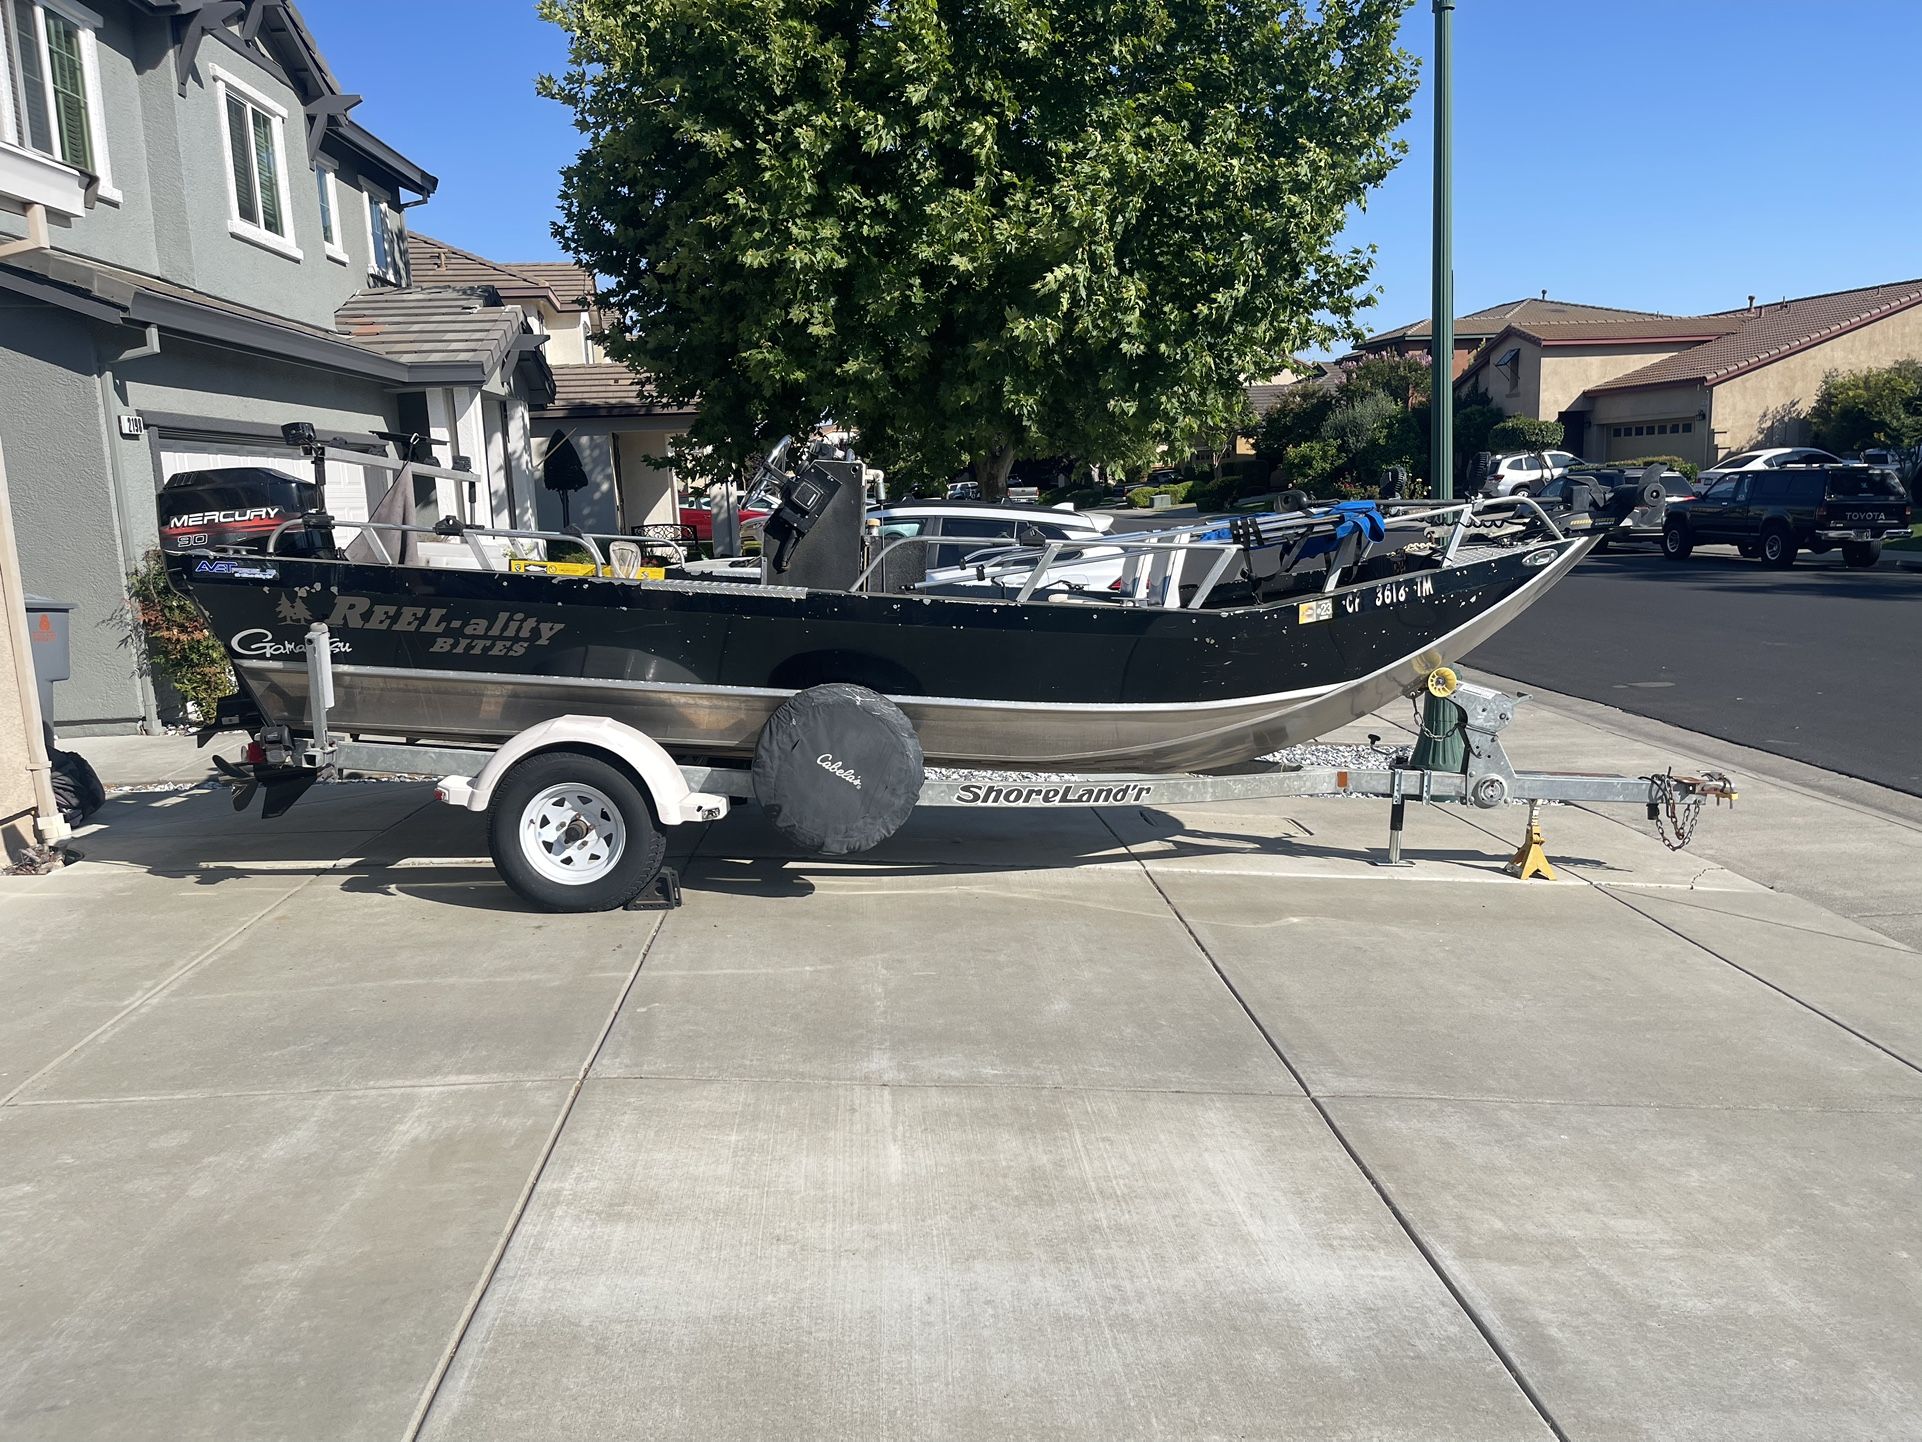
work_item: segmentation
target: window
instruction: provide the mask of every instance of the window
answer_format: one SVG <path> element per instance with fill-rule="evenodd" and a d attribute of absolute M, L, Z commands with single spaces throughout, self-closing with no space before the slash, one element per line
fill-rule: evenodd
<path fill-rule="evenodd" d="M 1756 461 L 1757 457 L 1756 453 L 1743 453 L 1728 458 L 1718 463 L 1715 469 L 1720 470 L 1736 470 L 1747 466 Z"/>
<path fill-rule="evenodd" d="M 99 17 L 71 0 L 0 0 L 0 140 L 24 147 L 98 177 L 100 197 L 114 204 L 121 198 L 112 185 L 101 124 L 99 75 L 95 32 L 101 23 Z"/>
<path fill-rule="evenodd" d="M 370 251 L 369 276 L 397 286 L 404 283 L 401 258 L 402 249 L 389 206 L 370 192 L 365 192 L 366 198 Z"/>
<path fill-rule="evenodd" d="M 1692 433 L 1693 427 L 1693 422 L 1683 422 L 1680 429 L 1684 433 Z"/>
<path fill-rule="evenodd" d="M 213 71 L 228 173 L 230 206 L 229 232 L 233 235 L 298 260 L 302 256 L 291 235 L 291 210 L 287 193 L 284 138 L 285 108 L 216 67 Z"/>
<path fill-rule="evenodd" d="M 346 263 L 349 257 L 341 240 L 337 182 L 333 171 L 317 167 L 316 172 L 320 212 L 323 247 L 328 257 L 340 263 Z"/>

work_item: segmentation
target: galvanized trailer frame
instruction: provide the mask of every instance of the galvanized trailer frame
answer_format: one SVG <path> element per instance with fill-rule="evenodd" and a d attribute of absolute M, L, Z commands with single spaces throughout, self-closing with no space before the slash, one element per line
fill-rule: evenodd
<path fill-rule="evenodd" d="M 1541 853 L 1538 806 L 1545 802 L 1643 805 L 1650 821 L 1666 820 L 1684 834 L 1706 799 L 1734 801 L 1736 792 L 1724 776 L 1662 773 L 1641 776 L 1516 770 L 1500 740 L 1522 699 L 1440 672 L 1431 688 L 1460 707 L 1466 758 L 1460 773 L 1393 764 L 1375 768 L 1252 766 L 1217 774 L 1046 774 L 1007 779 L 987 773 L 926 779 L 915 805 L 982 810 L 1177 805 L 1323 796 L 1363 796 L 1389 800 L 1392 809 L 1383 864 L 1401 865 L 1405 805 L 1451 802 L 1488 810 L 1513 802 L 1529 802 L 1528 830 L 1510 868 L 1518 874 L 1554 874 Z M 721 819 L 733 803 L 756 797 L 749 768 L 680 762 L 633 729 L 595 717 L 565 717 L 539 726 L 501 747 L 463 747 L 337 736 L 328 728 L 333 692 L 331 636 L 318 622 L 307 637 L 311 737 L 272 727 L 261 735 L 268 765 L 299 776 L 423 776 L 440 778 L 439 798 L 480 811 L 490 803 L 492 779 L 508 765 L 549 749 L 598 750 L 614 755 L 633 769 L 648 790 L 657 818 L 665 824 Z"/>

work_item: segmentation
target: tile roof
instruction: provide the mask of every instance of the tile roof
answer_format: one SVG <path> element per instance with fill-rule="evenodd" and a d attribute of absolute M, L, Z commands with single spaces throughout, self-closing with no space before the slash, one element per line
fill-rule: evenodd
<path fill-rule="evenodd" d="M 1716 383 L 1820 342 L 1855 327 L 1922 303 L 1922 279 L 1781 301 L 1754 309 L 1726 312 L 1705 319 L 1733 323 L 1736 328 L 1691 349 L 1590 387 L 1591 392 L 1690 382 Z"/>
<path fill-rule="evenodd" d="M 1657 320 L 1666 318 L 1661 313 L 1567 302 L 1543 297 L 1531 297 L 1503 303 L 1457 317 L 1454 324 L 1457 337 L 1491 336 L 1510 324 L 1627 319 Z M 1423 319 L 1371 336 L 1363 343 L 1364 347 L 1398 339 L 1426 339 L 1432 334 L 1429 318 Z"/>
<path fill-rule="evenodd" d="M 410 274 L 414 285 L 428 287 L 489 286 L 504 298 L 544 300 L 555 309 L 580 307 L 563 306 L 546 281 L 528 276 L 411 229 L 407 236 Z"/>
<path fill-rule="evenodd" d="M 580 365 L 554 365 L 555 401 L 536 412 L 541 417 L 575 416 L 580 417 L 639 415 L 691 415 L 695 407 L 661 399 L 654 393 L 647 378 L 615 361 Z"/>
<path fill-rule="evenodd" d="M 1518 323 L 1505 327 L 1502 334 L 1515 333 L 1545 345 L 1645 341 L 1702 342 L 1740 329 L 1740 322 L 1720 317 L 1684 317 L 1642 318 L 1624 317 L 1599 320 Z"/>
<path fill-rule="evenodd" d="M 336 324 L 360 348 L 409 364 L 477 363 L 490 374 L 508 355 L 526 324 L 519 307 L 495 305 L 466 289 L 418 286 L 402 289 L 377 289 L 354 295 L 336 311 Z"/>
<path fill-rule="evenodd" d="M 589 302 L 597 290 L 593 274 L 581 266 L 570 262 L 506 263 L 505 268 L 548 287 L 559 301 L 559 308 L 565 311 L 578 311 L 591 308 Z"/>

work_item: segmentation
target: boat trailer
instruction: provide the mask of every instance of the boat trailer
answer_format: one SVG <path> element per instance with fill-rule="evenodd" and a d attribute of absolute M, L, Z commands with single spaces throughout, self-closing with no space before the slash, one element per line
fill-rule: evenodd
<path fill-rule="evenodd" d="M 893 833 L 914 808 L 943 807 L 991 810 L 1168 806 L 1281 798 L 1357 796 L 1391 802 L 1387 845 L 1376 865 L 1403 866 L 1402 835 L 1407 804 L 1457 803 L 1484 810 L 1527 802 L 1527 831 L 1506 869 L 1514 876 L 1556 878 L 1543 850 L 1539 808 L 1543 802 L 1641 805 L 1670 849 L 1685 847 L 1706 802 L 1736 801 L 1735 786 L 1720 772 L 1636 776 L 1516 770 L 1500 741 L 1522 698 L 1460 679 L 1445 666 L 1423 678 L 1431 717 L 1453 706 L 1464 757 L 1459 772 L 1401 763 L 1372 768 L 1263 765 L 1210 774 L 1024 773 L 1012 780 L 994 772 L 925 777 L 909 728 L 912 766 L 891 777 L 869 750 L 860 775 L 835 758 L 860 750 L 858 737 L 837 748 L 835 730 L 850 717 L 906 720 L 884 697 L 852 686 L 819 686 L 795 699 L 833 692 L 817 710 L 830 730 L 799 738 L 807 767 L 794 775 L 809 786 L 834 778 L 823 799 L 847 795 L 846 787 L 889 795 L 860 797 L 858 818 L 822 815 L 790 786 L 776 796 L 757 753 L 757 766 L 684 764 L 636 729 L 605 716 L 562 716 L 538 723 L 497 748 L 363 739 L 331 731 L 333 644 L 326 624 L 314 623 L 306 636 L 311 736 L 274 726 L 261 730 L 244 766 L 216 759 L 241 811 L 261 792 L 265 818 L 281 815 L 317 780 L 350 777 L 437 777 L 437 799 L 477 812 L 490 811 L 494 858 L 505 879 L 524 899 L 550 910 L 640 909 L 679 904 L 678 877 L 660 862 L 665 843 L 651 826 L 652 866 L 629 897 L 591 902 L 568 868 L 589 872 L 627 852 L 645 853 L 627 820 L 666 826 L 723 819 L 736 801 L 758 802 L 785 835 L 820 855 L 864 851 Z M 622 778 L 645 797 L 646 816 L 624 817 L 612 784 Z M 540 762 L 542 788 L 511 784 Z"/>

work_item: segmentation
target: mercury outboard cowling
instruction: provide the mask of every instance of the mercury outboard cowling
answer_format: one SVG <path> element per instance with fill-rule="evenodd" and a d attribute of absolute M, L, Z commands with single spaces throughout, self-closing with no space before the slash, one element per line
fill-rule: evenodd
<path fill-rule="evenodd" d="M 230 467 L 178 473 L 166 481 L 158 497 L 159 538 L 163 552 L 188 553 L 217 549 L 263 552 L 277 527 L 318 508 L 318 489 L 314 482 L 265 467 Z M 316 549 L 316 538 L 297 528 L 284 535 L 276 549 L 280 554 L 306 554 Z"/>

